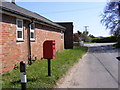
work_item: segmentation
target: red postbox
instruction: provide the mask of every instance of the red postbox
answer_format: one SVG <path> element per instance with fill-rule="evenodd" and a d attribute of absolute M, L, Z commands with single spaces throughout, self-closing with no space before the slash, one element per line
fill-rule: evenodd
<path fill-rule="evenodd" d="M 43 58 L 48 59 L 54 59 L 55 57 L 56 52 L 55 49 L 55 40 L 46 40 L 43 44 Z"/>

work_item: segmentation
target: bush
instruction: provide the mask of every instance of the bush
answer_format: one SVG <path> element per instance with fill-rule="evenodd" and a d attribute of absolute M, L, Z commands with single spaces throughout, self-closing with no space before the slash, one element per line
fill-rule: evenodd
<path fill-rule="evenodd" d="M 114 36 L 110 36 L 112 37 L 103 37 L 97 38 L 93 38 L 91 42 L 102 43 L 108 43 L 113 42 L 117 42 L 117 38 Z"/>
<path fill-rule="evenodd" d="M 120 43 L 117 42 L 117 43 L 113 45 L 114 47 L 119 48 L 120 48 Z"/>

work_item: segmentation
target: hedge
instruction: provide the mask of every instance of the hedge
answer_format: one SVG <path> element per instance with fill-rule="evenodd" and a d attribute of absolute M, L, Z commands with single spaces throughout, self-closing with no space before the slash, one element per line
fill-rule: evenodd
<path fill-rule="evenodd" d="M 91 42 L 102 43 L 117 42 L 117 38 L 115 36 L 111 36 L 109 37 L 105 37 L 93 38 Z"/>

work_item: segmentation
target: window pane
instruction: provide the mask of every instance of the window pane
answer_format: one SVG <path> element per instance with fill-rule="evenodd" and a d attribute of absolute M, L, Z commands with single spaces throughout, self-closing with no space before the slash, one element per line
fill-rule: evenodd
<path fill-rule="evenodd" d="M 22 38 L 22 31 L 17 31 L 17 38 Z"/>
<path fill-rule="evenodd" d="M 34 29 L 34 24 L 31 24 L 31 29 Z"/>
<path fill-rule="evenodd" d="M 22 21 L 18 20 L 18 28 L 22 28 Z"/>
<path fill-rule="evenodd" d="M 31 38 L 34 39 L 34 34 L 35 33 L 31 32 Z"/>

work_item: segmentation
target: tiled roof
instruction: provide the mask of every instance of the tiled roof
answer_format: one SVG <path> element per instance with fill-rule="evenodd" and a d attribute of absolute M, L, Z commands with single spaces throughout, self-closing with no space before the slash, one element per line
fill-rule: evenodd
<path fill-rule="evenodd" d="M 23 8 L 15 4 L 8 2 L 2 2 L 2 4 L 0 4 L 0 7 L 2 7 L 2 10 L 12 11 L 16 13 L 21 14 L 24 16 L 24 15 L 30 18 L 32 18 L 36 20 L 40 21 L 46 24 L 51 25 L 57 28 L 59 28 L 65 30 L 65 28 L 59 25 L 44 17 L 36 13 Z"/>

